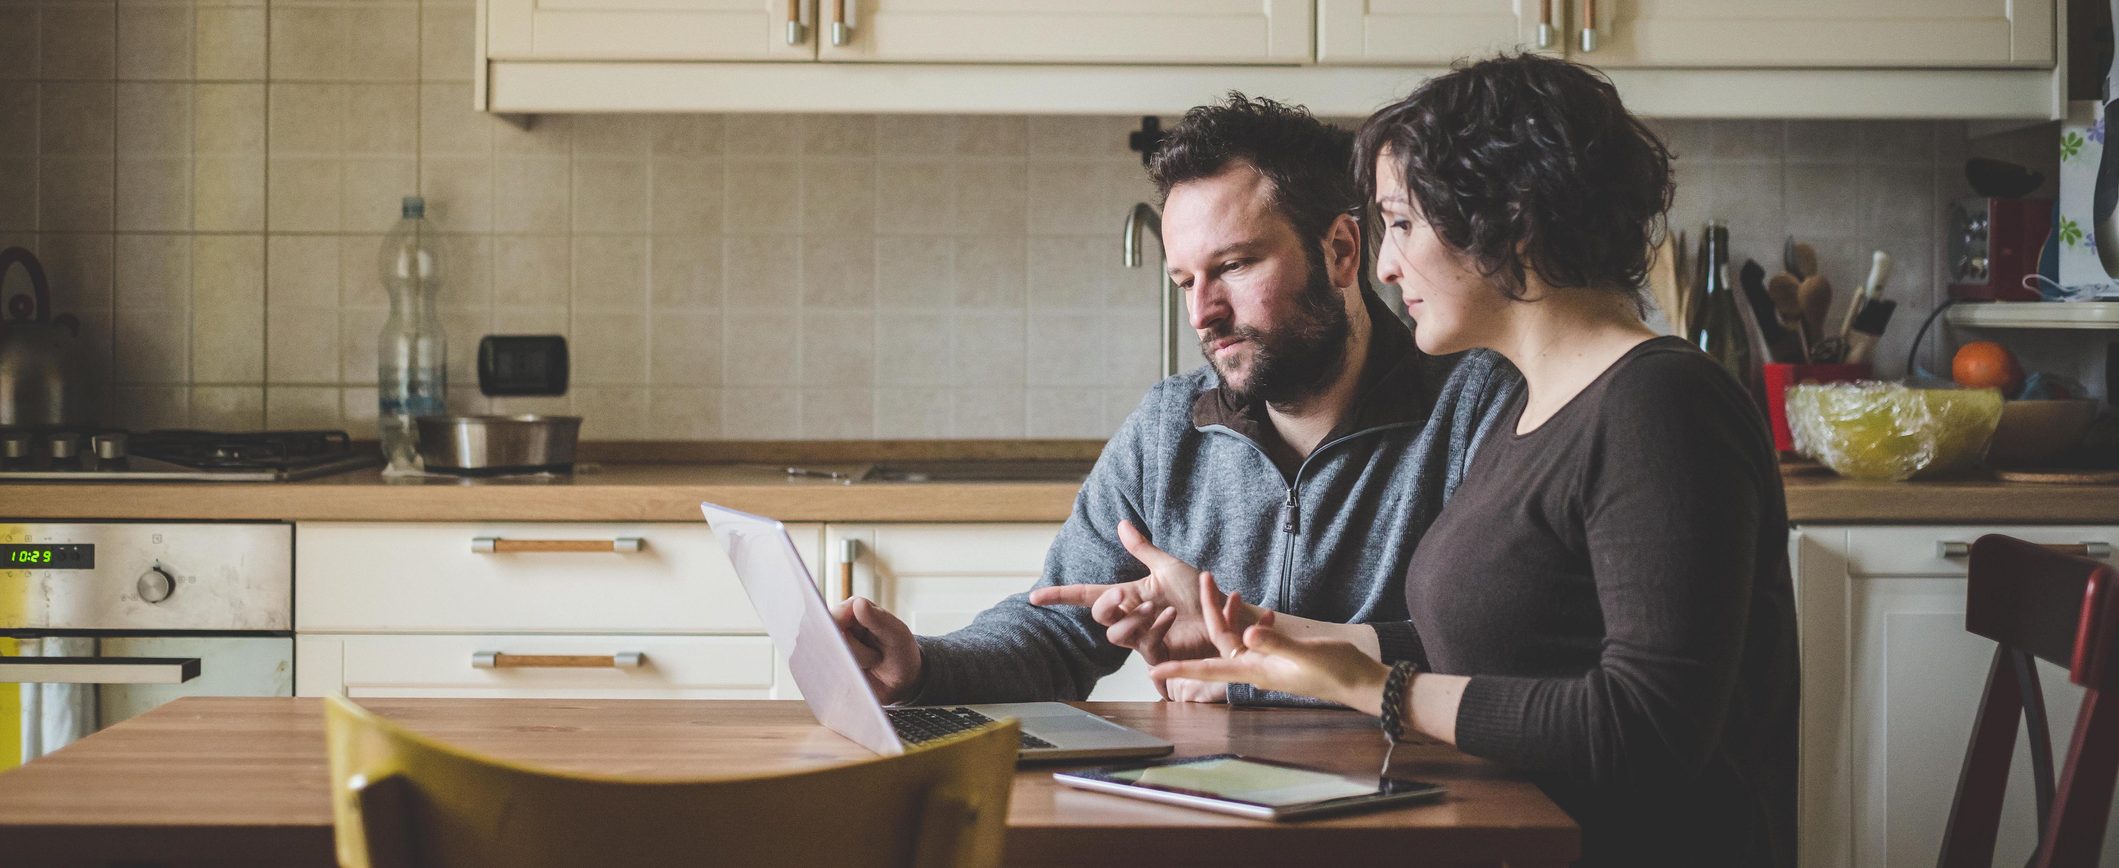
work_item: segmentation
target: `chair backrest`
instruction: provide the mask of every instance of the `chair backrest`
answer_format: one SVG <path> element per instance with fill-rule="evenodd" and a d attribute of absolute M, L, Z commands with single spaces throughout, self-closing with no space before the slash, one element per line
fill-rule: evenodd
<path fill-rule="evenodd" d="M 1019 744 L 1017 723 L 1008 721 L 896 756 L 773 776 L 682 780 L 621 778 L 553 771 L 473 754 L 408 730 L 336 696 L 327 699 L 327 730 L 339 865 L 355 868 L 554 868 L 590 865 L 662 866 L 697 865 L 977 868 L 1000 865 L 1005 821 Z"/>
<path fill-rule="evenodd" d="M 2119 692 L 2109 692 L 2119 671 L 2111 662 L 2119 637 L 2119 574 L 2099 562 L 2002 535 L 1986 535 L 1973 544 L 1969 561 L 1966 630 L 1998 643 L 1974 724 L 1938 865 L 1948 868 L 1991 865 L 2019 719 L 2026 725 L 2041 838 L 2032 866 L 2093 866 L 2097 862 L 2119 765 Z M 2086 689 L 2059 784 L 2055 788 L 2050 737 L 2034 658 L 2068 668 L 2070 680 Z"/>

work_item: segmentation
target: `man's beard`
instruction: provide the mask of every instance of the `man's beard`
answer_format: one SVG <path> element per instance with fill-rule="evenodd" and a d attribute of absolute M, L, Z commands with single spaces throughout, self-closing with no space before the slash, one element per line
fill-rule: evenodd
<path fill-rule="evenodd" d="M 1247 326 L 1228 327 L 1201 338 L 1202 350 L 1221 378 L 1224 387 L 1244 406 L 1259 401 L 1281 406 L 1299 404 L 1317 393 L 1343 370 L 1351 324 L 1340 290 L 1332 285 L 1319 256 L 1312 254 L 1305 288 L 1296 300 L 1294 321 L 1270 332 Z M 1246 340 L 1252 347 L 1248 380 L 1239 387 L 1212 352 L 1213 342 L 1232 336 Z"/>

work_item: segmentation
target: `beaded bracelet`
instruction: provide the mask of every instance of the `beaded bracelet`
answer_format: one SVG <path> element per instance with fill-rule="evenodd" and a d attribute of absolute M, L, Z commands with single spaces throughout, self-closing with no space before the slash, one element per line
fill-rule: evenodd
<path fill-rule="evenodd" d="M 1414 664 L 1409 661 L 1401 661 L 1392 666 L 1384 685 L 1379 718 L 1379 724 L 1387 738 L 1394 745 L 1404 737 L 1404 712 L 1405 688 L 1415 670 Z"/>

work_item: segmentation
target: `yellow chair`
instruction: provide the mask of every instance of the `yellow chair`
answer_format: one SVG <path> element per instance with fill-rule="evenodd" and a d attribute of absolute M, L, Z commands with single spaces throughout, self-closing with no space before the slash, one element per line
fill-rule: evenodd
<path fill-rule="evenodd" d="M 767 777 L 652 780 L 544 770 L 470 753 L 410 731 L 335 695 L 327 700 L 327 731 L 339 864 L 351 868 L 581 868 L 585 866 L 791 866 L 957 868 L 999 865 L 1019 738 L 1012 720 L 892 757 Z"/>

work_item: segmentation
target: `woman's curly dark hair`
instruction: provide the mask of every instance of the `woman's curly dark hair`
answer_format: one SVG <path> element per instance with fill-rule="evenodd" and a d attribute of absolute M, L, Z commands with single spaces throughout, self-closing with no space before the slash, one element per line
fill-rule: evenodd
<path fill-rule="evenodd" d="M 1358 134 L 1355 151 L 1357 177 L 1371 203 L 1377 194 L 1377 159 L 1388 155 L 1405 180 L 1411 202 L 1447 245 L 1470 256 L 1478 270 L 1510 299 L 1524 300 L 1528 271 L 1555 288 L 1589 288 L 1628 293 L 1639 306 L 1654 247 L 1663 240 L 1674 185 L 1670 153 L 1660 137 L 1626 110 L 1611 82 L 1586 67 L 1539 55 L 1517 54 L 1459 64 L 1368 119 Z"/>

